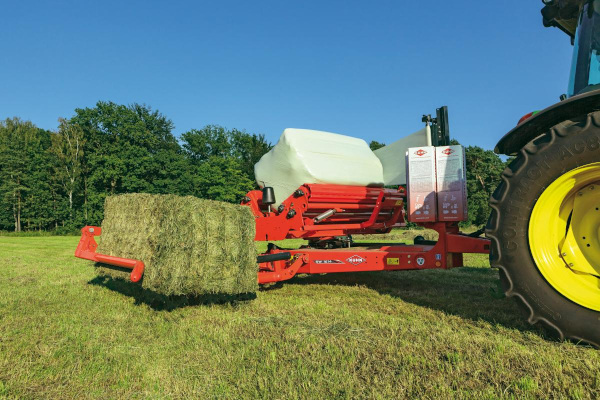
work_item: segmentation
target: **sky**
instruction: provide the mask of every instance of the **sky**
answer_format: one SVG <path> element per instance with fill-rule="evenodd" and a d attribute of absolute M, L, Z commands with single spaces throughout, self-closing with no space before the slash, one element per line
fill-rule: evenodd
<path fill-rule="evenodd" d="M 174 122 L 176 135 L 211 123 L 263 134 L 274 144 L 286 127 L 322 130 L 388 143 L 422 128 L 422 114 L 435 114 L 435 108 L 448 105 L 451 136 L 465 145 L 476 145 L 489 149 L 527 113 L 554 104 L 567 89 L 572 48 L 569 37 L 555 28 L 543 28 L 538 0 L 475 1 L 471 0 L 392 1 L 314 0 L 113 1 L 3 1 L 0 36 L 0 119 L 17 116 L 46 129 L 56 129 L 58 117 L 72 117 L 76 108 L 92 107 L 100 100 L 123 104 L 142 103 L 160 111 Z"/>

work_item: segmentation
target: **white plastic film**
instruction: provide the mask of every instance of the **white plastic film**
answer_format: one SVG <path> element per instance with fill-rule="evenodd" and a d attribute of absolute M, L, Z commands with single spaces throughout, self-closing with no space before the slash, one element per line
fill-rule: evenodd
<path fill-rule="evenodd" d="M 431 146 L 431 128 L 428 126 L 416 132 L 384 147 L 374 151 L 375 155 L 380 159 L 383 169 L 384 185 L 403 185 L 407 183 L 406 162 L 405 158 L 407 150 L 412 147 Z"/>
<path fill-rule="evenodd" d="M 277 206 L 302 185 L 314 183 L 364 186 L 382 186 L 384 181 L 382 164 L 364 140 L 333 133 L 311 130 L 287 128 L 283 133 L 276 145 L 260 159 L 254 168 L 257 182 L 261 188 L 267 186 L 273 187 Z"/>

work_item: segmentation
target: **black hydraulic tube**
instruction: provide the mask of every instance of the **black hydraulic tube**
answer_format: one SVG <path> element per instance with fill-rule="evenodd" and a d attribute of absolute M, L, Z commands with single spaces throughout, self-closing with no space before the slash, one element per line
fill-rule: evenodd
<path fill-rule="evenodd" d="M 277 261 L 284 260 L 288 260 L 292 257 L 290 252 L 283 252 L 281 253 L 269 254 L 257 256 L 257 263 L 263 263 Z"/>

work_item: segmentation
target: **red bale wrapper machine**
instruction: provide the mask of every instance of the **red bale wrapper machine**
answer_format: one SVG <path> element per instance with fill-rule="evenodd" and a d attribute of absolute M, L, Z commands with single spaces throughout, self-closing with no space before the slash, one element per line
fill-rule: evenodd
<path fill-rule="evenodd" d="M 267 252 L 257 257 L 257 279 L 260 284 L 284 281 L 292 278 L 297 274 L 313 274 L 370 271 L 408 270 L 462 267 L 464 253 L 489 253 L 489 240 L 480 237 L 482 230 L 468 235 L 460 232 L 458 224 L 467 218 L 464 149 L 460 146 L 449 146 L 447 107 L 437 109 L 436 117 L 424 116 L 425 128 L 394 143 L 372 152 L 362 140 L 324 132 L 286 129 L 279 142 L 255 167 L 257 179 L 262 189 L 249 192 L 240 203 L 251 209 L 256 221 L 256 241 L 277 241 L 287 239 L 305 239 L 308 243 L 297 249 L 286 249 L 269 242 Z M 82 229 L 82 236 L 75 254 L 78 257 L 119 267 L 132 269 L 131 281 L 138 282 L 143 278 L 144 261 L 96 253 L 97 245 L 93 237 L 101 235 L 101 228 L 88 226 Z M 413 243 L 360 243 L 353 240 L 353 235 L 380 235 L 390 233 L 392 229 L 406 226 L 408 221 L 437 232 L 439 236 L 435 242 L 417 235 Z M 349 183 L 367 181 L 367 185 L 343 184 Z M 283 201 L 276 201 L 282 192 L 285 196 Z M 319 164 L 316 174 L 312 164 Z M 365 170 L 370 175 L 363 180 Z"/>

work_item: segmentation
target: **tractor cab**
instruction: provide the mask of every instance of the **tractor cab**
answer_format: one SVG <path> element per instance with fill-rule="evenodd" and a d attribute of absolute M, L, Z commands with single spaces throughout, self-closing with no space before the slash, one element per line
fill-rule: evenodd
<path fill-rule="evenodd" d="M 568 98 L 573 96 L 600 89 L 600 0 L 583 1 L 579 0 L 545 0 L 546 5 L 542 11 L 545 26 L 553 26 L 562 30 L 570 36 L 574 47 L 568 91 Z"/>
<path fill-rule="evenodd" d="M 568 95 L 571 96 L 594 90 L 600 89 L 600 1 L 597 0 L 583 5 L 574 41 L 574 51 L 570 78 Z"/>

